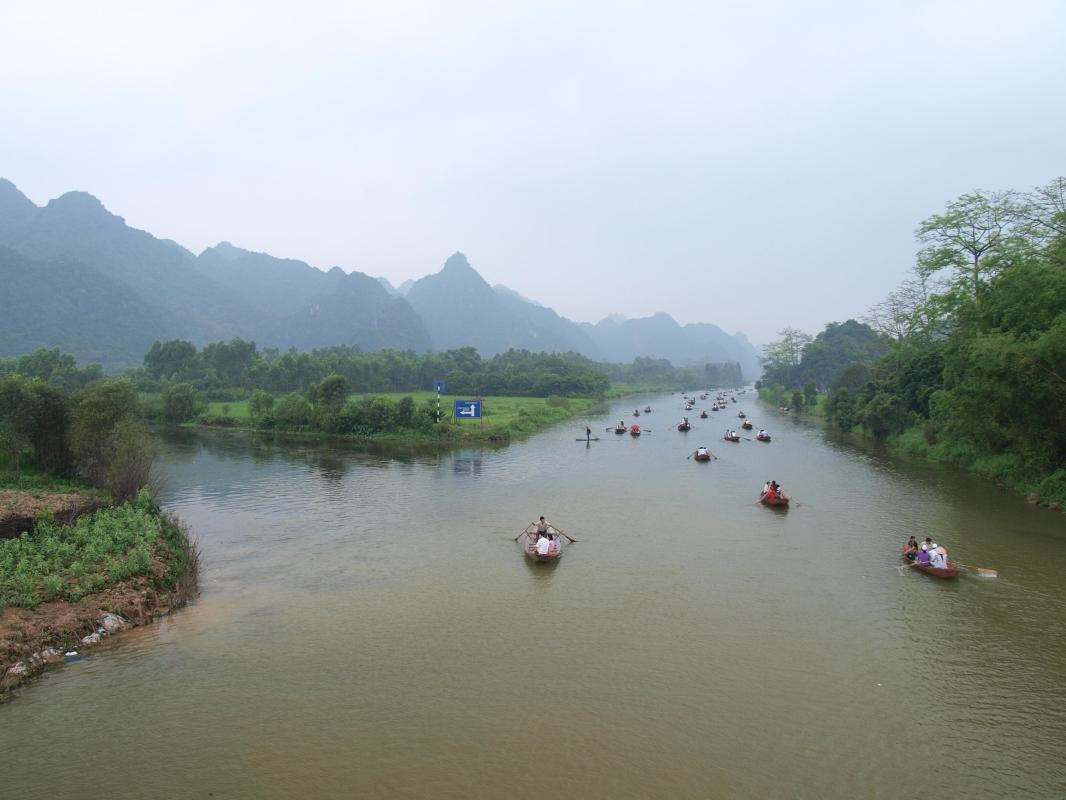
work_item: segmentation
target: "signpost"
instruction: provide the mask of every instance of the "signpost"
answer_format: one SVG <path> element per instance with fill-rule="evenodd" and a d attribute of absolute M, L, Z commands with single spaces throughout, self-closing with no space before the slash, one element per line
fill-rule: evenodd
<path fill-rule="evenodd" d="M 482 400 L 478 399 L 476 400 L 458 400 L 454 401 L 454 415 L 456 419 L 482 419 Z"/>
<path fill-rule="evenodd" d="M 437 394 L 437 417 L 436 421 L 439 425 L 441 413 L 441 394 L 444 390 L 445 384 L 443 380 L 436 380 L 434 383 L 434 387 Z"/>

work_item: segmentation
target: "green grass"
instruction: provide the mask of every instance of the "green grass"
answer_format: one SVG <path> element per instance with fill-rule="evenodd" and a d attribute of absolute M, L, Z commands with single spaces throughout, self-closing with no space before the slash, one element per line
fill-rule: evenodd
<path fill-rule="evenodd" d="M 73 479 L 58 478 L 33 468 L 22 468 L 19 473 L 6 468 L 0 467 L 0 490 L 11 490 L 23 492 L 35 497 L 53 493 L 87 492 L 91 490 L 85 485 Z"/>
<path fill-rule="evenodd" d="M 233 401 L 229 402 L 210 402 L 206 404 L 206 407 L 201 416 L 210 419 L 227 418 L 239 420 L 242 424 L 251 422 L 251 415 L 248 401 Z"/>

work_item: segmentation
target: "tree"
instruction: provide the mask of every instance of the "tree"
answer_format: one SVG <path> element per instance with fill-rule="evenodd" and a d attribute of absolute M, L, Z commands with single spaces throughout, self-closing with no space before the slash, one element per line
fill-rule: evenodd
<path fill-rule="evenodd" d="M 112 454 L 111 434 L 119 423 L 125 419 L 136 416 L 138 409 L 138 399 L 136 389 L 130 381 L 123 379 L 113 379 L 90 385 L 75 398 L 71 418 L 70 444 L 78 470 L 89 483 L 96 486 L 106 486 Z"/>
<path fill-rule="evenodd" d="M 1018 196 L 1012 192 L 991 193 L 976 192 L 964 195 L 948 204 L 946 211 L 923 220 L 916 234 L 923 246 L 917 258 L 919 273 L 930 277 L 946 269 L 951 270 L 960 286 L 964 286 L 973 297 L 979 296 L 989 280 L 1009 262 L 1011 256 L 1025 241 L 1019 230 L 1021 216 Z"/>
<path fill-rule="evenodd" d="M 779 332 L 780 339 L 771 342 L 763 347 L 764 379 L 770 382 L 776 382 L 785 385 L 791 385 L 793 374 L 802 361 L 804 349 L 812 341 L 812 337 L 808 334 L 795 328 L 787 327 Z"/>
<path fill-rule="evenodd" d="M 163 417 L 167 422 L 176 424 L 188 421 L 195 416 L 201 404 L 198 394 L 191 383 L 178 383 L 169 385 L 162 391 L 163 411 Z"/>
<path fill-rule="evenodd" d="M 253 392 L 249 400 L 249 409 L 253 422 L 258 425 L 270 412 L 274 404 L 274 397 L 265 391 L 259 389 Z"/>
<path fill-rule="evenodd" d="M 186 378 L 190 377 L 197 358 L 197 352 L 195 347 L 191 342 L 180 340 L 173 340 L 162 342 L 157 340 L 144 356 L 143 363 L 146 371 L 149 376 L 156 379 L 177 377 Z"/>

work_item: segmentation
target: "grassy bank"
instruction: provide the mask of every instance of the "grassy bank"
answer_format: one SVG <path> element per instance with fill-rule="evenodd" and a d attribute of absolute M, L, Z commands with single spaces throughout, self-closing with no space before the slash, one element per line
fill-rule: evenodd
<path fill-rule="evenodd" d="M 483 398 L 483 420 L 455 420 L 452 415 L 455 400 L 469 400 L 471 396 L 441 395 L 441 421 L 439 425 L 432 423 L 418 427 L 368 432 L 360 434 L 344 433 L 338 434 L 352 438 L 397 439 L 424 441 L 476 440 L 480 439 L 505 440 L 515 436 L 528 435 L 553 425 L 588 413 L 602 401 L 588 398 L 487 396 Z M 209 403 L 194 424 L 249 429 L 257 428 L 249 401 Z M 409 397 L 420 410 L 428 404 L 435 409 L 437 395 L 432 392 L 395 392 L 397 393 L 353 394 L 346 399 L 355 403 L 378 398 L 394 405 Z M 324 433 L 309 427 L 295 427 L 288 430 L 310 433 Z"/>
<path fill-rule="evenodd" d="M 105 633 L 143 623 L 169 610 L 184 605 L 195 591 L 199 557 L 184 528 L 174 519 L 162 513 L 145 490 L 135 500 L 81 516 L 70 525 L 56 525 L 51 510 L 41 510 L 31 533 L 0 541 L 0 693 L 53 661 L 61 661 L 63 652 L 93 645 Z"/>

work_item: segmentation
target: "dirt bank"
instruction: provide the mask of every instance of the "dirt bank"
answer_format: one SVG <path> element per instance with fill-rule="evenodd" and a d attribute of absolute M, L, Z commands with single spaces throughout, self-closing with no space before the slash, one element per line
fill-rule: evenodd
<path fill-rule="evenodd" d="M 69 525 L 82 515 L 98 510 L 106 504 L 102 498 L 89 492 L 76 492 L 37 494 L 19 491 L 3 490 L 0 494 L 0 539 L 14 538 L 25 532 L 31 531 L 37 515 L 46 510 L 51 511 L 57 525 Z"/>

